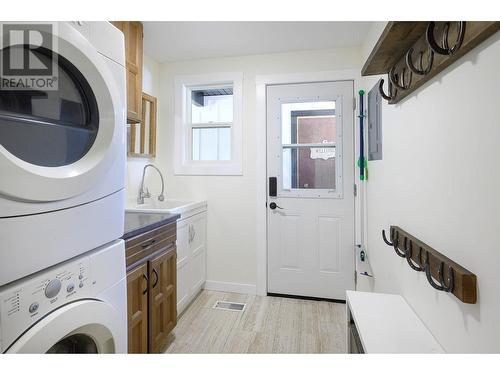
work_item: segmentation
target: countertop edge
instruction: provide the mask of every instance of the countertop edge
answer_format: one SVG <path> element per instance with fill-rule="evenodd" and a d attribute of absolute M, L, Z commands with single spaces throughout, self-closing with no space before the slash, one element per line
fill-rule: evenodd
<path fill-rule="evenodd" d="M 132 229 L 125 229 L 122 238 L 124 240 L 126 240 L 144 233 L 162 226 L 169 224 L 178 220 L 182 215 L 174 213 L 159 214 L 133 213 L 127 212 L 125 216 L 125 221 L 127 221 L 127 215 L 131 214 L 142 215 L 163 216 L 163 218 L 137 226 Z"/>

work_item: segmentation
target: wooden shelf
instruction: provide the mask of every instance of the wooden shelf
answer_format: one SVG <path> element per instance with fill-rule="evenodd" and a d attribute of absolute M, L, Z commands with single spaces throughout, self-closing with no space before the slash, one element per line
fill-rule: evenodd
<path fill-rule="evenodd" d="M 405 69 L 408 75 L 409 71 L 406 61 L 406 55 L 410 47 L 414 49 L 414 61 L 420 51 L 426 53 L 430 49 L 425 35 L 429 21 L 415 22 L 389 22 L 383 32 L 369 56 L 362 69 L 362 76 L 386 74 L 394 67 L 398 75 Z M 448 55 L 434 54 L 434 62 L 430 71 L 424 75 L 413 74 L 410 86 L 407 90 L 398 89 L 388 104 L 396 104 L 481 43 L 500 30 L 500 22 L 496 21 L 467 21 L 463 41 L 460 48 L 452 54 Z M 457 22 L 451 22 L 449 37 L 450 44 L 453 45 L 457 37 L 458 31 L 456 26 Z M 436 22 L 435 39 L 439 42 L 445 22 Z"/>
<path fill-rule="evenodd" d="M 414 43 L 420 38 L 427 28 L 428 22 L 414 22 L 390 21 L 387 25 L 369 56 L 362 69 L 362 76 L 385 74 L 394 66 Z"/>

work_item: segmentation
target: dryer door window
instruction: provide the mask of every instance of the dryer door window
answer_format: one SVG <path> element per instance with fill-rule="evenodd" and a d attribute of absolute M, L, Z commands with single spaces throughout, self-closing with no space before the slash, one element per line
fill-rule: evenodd
<path fill-rule="evenodd" d="M 99 113 L 96 99 L 90 86 L 85 78 L 74 65 L 62 56 L 43 48 L 29 50 L 45 65 L 53 64 L 53 58 L 57 56 L 58 90 L 0 90 L 0 144 L 8 151 L 19 159 L 34 165 L 48 167 L 58 167 L 74 163 L 86 155 L 96 139 L 99 125 Z M 18 54 L 28 46 L 17 45 L 6 48 L 19 49 Z M 10 51 L 10 56 L 16 55 L 15 51 Z M 0 57 L 1 59 L 5 50 L 1 50 Z"/>
<path fill-rule="evenodd" d="M 50 348 L 47 352 L 47 354 L 98 354 L 98 348 L 94 340 L 90 336 L 83 334 L 73 334 L 61 340 Z"/>

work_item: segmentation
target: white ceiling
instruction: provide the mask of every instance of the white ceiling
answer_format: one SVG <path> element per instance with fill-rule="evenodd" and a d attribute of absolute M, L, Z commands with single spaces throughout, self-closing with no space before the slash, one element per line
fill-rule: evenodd
<path fill-rule="evenodd" d="M 144 23 L 144 53 L 159 62 L 165 62 L 209 58 L 285 52 L 292 51 L 326 49 L 342 47 L 360 46 L 366 37 L 372 22 L 265 22 L 261 21 L 249 22 L 187 22 L 175 21 L 155 22 L 149 21 Z"/>

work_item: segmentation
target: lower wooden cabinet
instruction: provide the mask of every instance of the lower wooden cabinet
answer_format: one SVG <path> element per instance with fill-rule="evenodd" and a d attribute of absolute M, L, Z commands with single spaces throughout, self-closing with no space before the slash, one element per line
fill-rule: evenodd
<path fill-rule="evenodd" d="M 169 334 L 176 325 L 177 319 L 176 291 L 177 287 L 177 258 L 175 242 L 176 225 L 173 223 L 130 239 L 126 241 L 127 264 L 128 268 L 127 277 L 128 321 L 128 353 L 159 353 L 165 348 Z"/>
<path fill-rule="evenodd" d="M 128 314 L 128 353 L 148 353 L 148 268 L 146 263 L 138 267 L 127 273 L 127 292 Z"/>
<path fill-rule="evenodd" d="M 149 304 L 149 344 L 150 352 L 157 353 L 163 348 L 167 340 L 167 336 L 177 323 L 176 304 L 176 251 L 163 252 L 147 263 L 150 270 L 150 289 L 148 294 Z"/>

